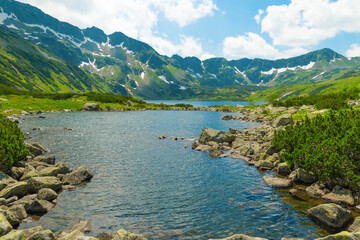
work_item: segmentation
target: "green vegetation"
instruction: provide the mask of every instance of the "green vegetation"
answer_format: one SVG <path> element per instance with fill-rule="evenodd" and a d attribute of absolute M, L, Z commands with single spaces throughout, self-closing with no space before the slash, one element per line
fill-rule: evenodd
<path fill-rule="evenodd" d="M 348 100 L 354 100 L 359 98 L 360 89 L 356 88 L 350 89 L 352 90 L 347 89 L 337 92 L 326 94 L 321 95 L 319 94 L 310 96 L 310 95 L 297 96 L 289 98 L 283 101 L 276 101 L 272 104 L 277 107 L 281 106 L 290 107 L 296 106 L 299 107 L 303 105 L 314 105 L 318 109 L 329 109 L 338 110 L 343 108 L 347 108 L 349 107 L 347 103 Z"/>
<path fill-rule="evenodd" d="M 29 154 L 29 150 L 25 147 L 23 135 L 17 124 L 12 122 L 0 115 L 0 170 L 2 171 L 10 169 L 11 166 L 18 161 L 25 158 Z"/>
<path fill-rule="evenodd" d="M 275 148 L 279 151 L 285 149 L 284 155 L 288 164 L 292 167 L 296 166 L 312 172 L 316 174 L 320 180 L 330 181 L 355 190 L 360 190 L 360 111 L 352 109 L 344 109 L 337 112 L 332 110 L 324 115 L 319 115 L 310 119 L 306 117 L 305 120 L 299 122 L 294 126 L 287 126 L 285 130 L 276 132 L 273 142 Z"/>

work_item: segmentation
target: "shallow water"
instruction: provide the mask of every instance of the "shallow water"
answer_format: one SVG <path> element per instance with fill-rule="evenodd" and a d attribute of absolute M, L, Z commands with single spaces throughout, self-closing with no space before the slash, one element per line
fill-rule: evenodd
<path fill-rule="evenodd" d="M 254 236 L 260 236 L 272 239 L 279 239 L 285 235 L 310 239 L 317 237 L 317 230 L 303 212 L 298 210 L 282 199 L 283 193 L 263 184 L 262 176 L 269 173 L 260 173 L 253 167 L 248 167 L 246 162 L 228 157 L 221 159 L 211 158 L 208 153 L 192 151 L 190 137 L 198 137 L 204 126 L 222 130 L 226 130 L 230 127 L 241 129 L 257 125 L 240 121 L 223 121 L 219 119 L 224 114 L 216 112 L 170 111 L 145 111 L 143 112 L 92 112 L 58 113 L 46 114 L 46 118 L 28 117 L 20 125 L 24 132 L 29 131 L 33 138 L 29 141 L 36 141 L 50 148 L 57 156 L 57 161 L 62 161 L 73 167 L 83 165 L 94 173 L 94 177 L 90 183 L 70 192 L 59 194 L 57 206 L 37 222 L 21 225 L 22 229 L 39 224 L 54 231 L 67 229 L 74 223 L 81 219 L 87 219 L 91 221 L 94 236 L 103 231 L 115 231 L 122 229 L 142 234 L 151 239 L 202 239 L 226 237 L 238 233 L 244 233 Z M 168 139 L 164 140 L 155 139 L 163 133 L 167 134 Z M 170 136 L 185 137 L 185 140 L 173 141 Z M 35 127 L 40 127 L 42 131 L 31 131 Z M 66 131 L 63 127 L 71 127 L 73 131 Z"/>

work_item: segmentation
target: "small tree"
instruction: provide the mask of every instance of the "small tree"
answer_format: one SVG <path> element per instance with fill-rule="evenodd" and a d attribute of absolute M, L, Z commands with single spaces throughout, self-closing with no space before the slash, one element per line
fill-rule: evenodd
<path fill-rule="evenodd" d="M 267 101 L 272 103 L 273 102 L 280 98 L 280 94 L 278 93 L 272 93 L 268 95 L 267 94 L 266 100 L 267 98 Z"/>

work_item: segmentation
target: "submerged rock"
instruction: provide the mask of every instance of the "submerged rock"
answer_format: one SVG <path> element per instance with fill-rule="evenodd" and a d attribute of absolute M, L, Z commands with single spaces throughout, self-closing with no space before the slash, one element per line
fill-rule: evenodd
<path fill-rule="evenodd" d="M 332 203 L 328 204 L 322 204 L 318 206 L 311 208 L 307 211 L 309 217 L 316 223 L 330 230 L 337 230 L 342 228 L 352 219 L 352 215 L 351 211 L 347 210 L 336 204 Z"/>
<path fill-rule="evenodd" d="M 71 231 L 73 231 L 77 230 L 84 233 L 88 233 L 91 232 L 91 228 L 90 221 L 88 220 L 80 220 L 79 222 L 72 227 Z"/>
<path fill-rule="evenodd" d="M 278 188 L 286 188 L 292 186 L 292 181 L 289 179 L 278 178 L 265 176 L 264 175 L 263 179 L 265 183 L 271 186 Z"/>

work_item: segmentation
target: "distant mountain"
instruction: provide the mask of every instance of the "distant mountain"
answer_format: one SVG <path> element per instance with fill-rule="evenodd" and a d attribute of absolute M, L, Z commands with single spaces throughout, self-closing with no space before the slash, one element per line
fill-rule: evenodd
<path fill-rule="evenodd" d="M 22 49 L 13 43 L 15 39 L 23 45 L 30 44 L 26 48 L 34 50 L 27 54 L 21 53 L 19 59 L 23 61 L 33 62 L 32 57 L 37 56 L 39 61 L 43 63 L 42 67 L 37 66 L 31 76 L 25 75 L 10 80 L 10 76 L 0 78 L 0 82 L 30 90 L 49 91 L 108 91 L 116 93 L 125 93 L 153 99 L 166 98 L 192 98 L 203 89 L 209 87 L 222 87 L 235 85 L 242 86 L 277 86 L 286 84 L 319 82 L 335 78 L 359 68 L 360 58 L 349 59 L 329 49 L 324 49 L 293 58 L 276 60 L 252 59 L 244 59 L 229 61 L 223 58 L 214 58 L 203 61 L 195 57 L 183 57 L 176 55 L 169 57 L 161 55 L 147 44 L 129 37 L 119 31 L 107 36 L 102 30 L 95 27 L 85 29 L 81 29 L 68 23 L 62 22 L 44 13 L 35 7 L 12 0 L 0 0 L 0 24 L 7 27 L 0 29 L 0 41 L 5 42 L 4 54 L 10 54 L 6 46 L 10 46 L 18 52 Z M 61 76 L 55 79 L 53 72 Z M 35 80 L 36 75 L 40 76 L 40 81 Z M 16 34 L 8 34 L 9 30 Z M 55 62 L 59 64 L 64 67 L 58 67 Z M 20 63 L 12 63 L 13 67 Z M 42 72 L 51 72 L 46 75 Z M 80 82 L 75 85 L 74 81 Z M 17 58 L 16 54 L 12 56 Z"/>

